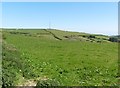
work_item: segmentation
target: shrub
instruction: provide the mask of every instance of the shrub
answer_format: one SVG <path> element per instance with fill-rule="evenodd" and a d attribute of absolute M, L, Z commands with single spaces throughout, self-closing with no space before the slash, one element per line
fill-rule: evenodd
<path fill-rule="evenodd" d="M 88 38 L 95 38 L 95 36 L 93 35 L 89 35 Z"/>
<path fill-rule="evenodd" d="M 6 39 L 5 35 L 2 35 L 2 39 L 6 40 L 4 39 Z"/>
<path fill-rule="evenodd" d="M 111 37 L 110 36 L 109 41 L 114 42 L 118 42 L 118 38 L 116 37 Z"/>
<path fill-rule="evenodd" d="M 82 37 L 86 37 L 84 34 Z"/>

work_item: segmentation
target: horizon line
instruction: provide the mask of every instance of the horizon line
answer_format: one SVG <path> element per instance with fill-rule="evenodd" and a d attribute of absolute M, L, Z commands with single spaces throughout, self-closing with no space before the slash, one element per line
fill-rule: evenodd
<path fill-rule="evenodd" d="M 102 35 L 109 36 L 115 36 L 120 34 L 110 34 L 98 33 L 92 33 L 79 31 L 69 30 L 70 29 L 66 30 L 68 29 L 62 29 L 64 30 L 57 28 L 48 28 L 50 27 L 46 28 L 34 28 L 36 27 L 29 28 L 25 27 L 27 28 L 23 27 L 18 28 L 14 27 L 0 27 L 0 29 L 15 29 L 13 30 L 18 29 L 18 30 L 21 29 L 19 30 L 24 29 L 30 30 L 28 29 L 35 29 L 33 30 L 37 29 L 38 30 L 43 29 L 56 30 L 64 31 L 75 32 L 83 33 L 90 34 Z"/>

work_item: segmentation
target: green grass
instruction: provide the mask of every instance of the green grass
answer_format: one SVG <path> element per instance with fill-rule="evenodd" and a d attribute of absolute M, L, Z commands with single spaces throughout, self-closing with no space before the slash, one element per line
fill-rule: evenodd
<path fill-rule="evenodd" d="M 50 34 L 43 30 L 14 30 L 12 31 L 24 32 L 28 32 L 32 35 L 30 36 L 26 36 L 22 34 L 10 34 L 8 29 L 7 31 L 3 31 L 3 34 L 7 43 L 7 44 L 11 44 L 15 46 L 18 51 L 19 51 L 21 60 L 23 61 L 22 65 L 23 69 L 17 68 L 23 71 L 25 75 L 25 79 L 37 79 L 37 78 L 46 76 L 47 78 L 54 79 L 58 80 L 61 86 L 104 86 L 102 85 L 108 86 L 112 86 L 117 85 L 118 65 L 117 63 L 118 59 L 118 47 L 117 43 L 107 42 L 101 42 L 101 43 L 85 41 L 79 41 L 78 39 L 69 41 L 69 39 L 65 40 L 63 36 L 74 35 L 88 35 L 90 34 L 81 33 L 73 32 L 75 33 L 55 30 L 49 30 L 57 36 L 63 39 L 64 40 L 57 40 Z M 38 35 L 39 33 L 39 36 L 35 36 Z M 101 37 L 103 36 L 98 36 Z"/>

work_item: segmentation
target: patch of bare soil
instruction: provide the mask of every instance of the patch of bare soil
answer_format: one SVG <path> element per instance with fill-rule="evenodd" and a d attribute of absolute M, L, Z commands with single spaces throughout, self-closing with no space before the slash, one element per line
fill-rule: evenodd
<path fill-rule="evenodd" d="M 33 79 L 26 80 L 25 82 L 19 85 L 17 85 L 18 87 L 16 88 L 33 88 L 37 85 L 37 81 L 40 80 L 48 80 L 49 78 L 48 79 L 45 75 L 44 77 L 40 77 L 35 80 Z M 23 77 L 23 79 L 24 79 L 24 78 Z"/>

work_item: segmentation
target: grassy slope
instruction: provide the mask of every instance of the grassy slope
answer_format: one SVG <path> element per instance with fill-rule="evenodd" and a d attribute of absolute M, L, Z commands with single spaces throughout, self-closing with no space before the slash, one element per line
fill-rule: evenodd
<path fill-rule="evenodd" d="M 30 78 L 37 79 L 35 78 L 47 76 L 46 77 L 59 80 L 60 84 L 63 85 L 89 85 L 115 85 L 117 81 L 117 71 L 118 47 L 116 43 L 106 43 L 108 42 L 99 43 L 93 42 L 95 43 L 90 42 L 86 42 L 74 41 L 64 40 L 60 41 L 55 39 L 51 34 L 43 34 L 46 32 L 43 30 L 17 30 L 19 31 L 32 33 L 30 34 L 34 36 L 27 36 L 19 34 L 13 34 L 7 33 L 5 34 L 7 43 L 9 44 L 13 44 L 19 51 L 21 55 L 22 59 L 24 59 L 29 65 L 29 70 L 32 70 L 32 74 L 28 71 L 24 74 L 26 74 L 25 77 L 29 79 Z M 80 35 L 80 33 L 65 32 L 61 31 L 53 30 L 49 30 L 59 37 L 63 39 L 65 35 Z M 36 33 L 44 33 L 42 34 L 38 34 L 41 36 L 36 36 L 35 32 Z"/>

